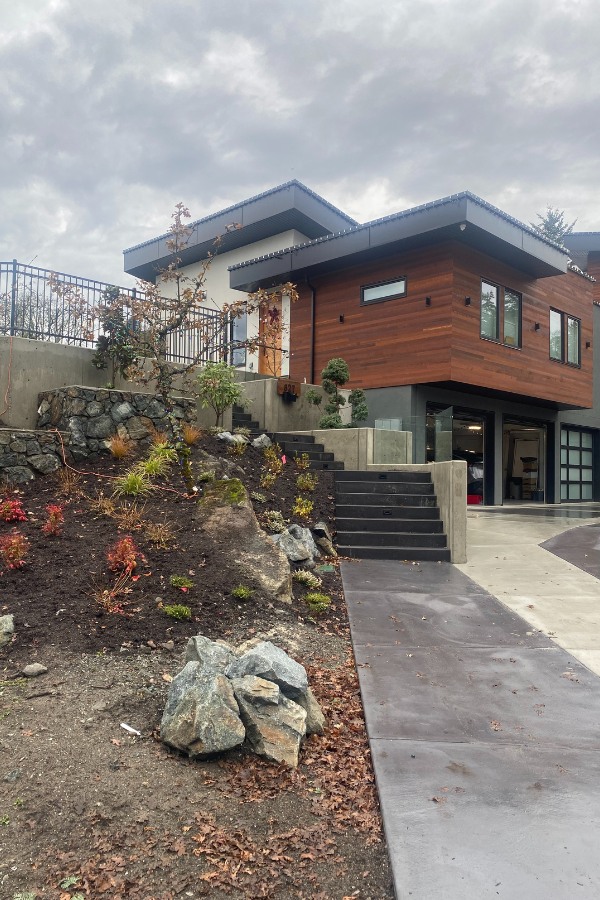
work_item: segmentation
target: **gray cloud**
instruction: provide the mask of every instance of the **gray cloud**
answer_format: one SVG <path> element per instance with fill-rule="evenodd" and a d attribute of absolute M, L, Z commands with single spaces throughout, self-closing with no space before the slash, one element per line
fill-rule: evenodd
<path fill-rule="evenodd" d="M 528 223 L 549 203 L 564 208 L 580 229 L 600 229 L 595 189 L 598 167 L 599 22 L 593 0 L 434 0 L 374 0 L 367 4 L 353 0 L 230 0 L 226 3 L 146 0 L 143 4 L 118 0 L 31 0 L 5 12 L 0 44 L 0 175 L 3 199 L 0 223 L 0 258 L 11 258 L 111 281 L 123 281 L 121 250 L 166 229 L 174 203 L 184 199 L 196 218 L 295 176 L 362 221 L 467 188 Z"/>

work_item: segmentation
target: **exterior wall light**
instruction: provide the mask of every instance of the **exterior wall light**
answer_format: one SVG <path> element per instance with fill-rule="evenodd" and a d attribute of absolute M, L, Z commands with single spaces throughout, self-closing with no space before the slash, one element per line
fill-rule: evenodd
<path fill-rule="evenodd" d="M 471 304 L 471 298 L 470 296 L 466 296 L 464 299 L 465 306 L 470 306 Z"/>
<path fill-rule="evenodd" d="M 586 341 L 585 345 L 586 349 L 589 349 L 591 346 L 591 341 Z"/>
<path fill-rule="evenodd" d="M 430 296 L 426 296 L 425 299 L 425 305 L 429 307 L 430 305 L 431 307 L 431 298 Z"/>
<path fill-rule="evenodd" d="M 534 329 L 535 331 L 539 331 L 541 327 L 540 323 L 538 322 L 537 321 L 534 325 Z"/>

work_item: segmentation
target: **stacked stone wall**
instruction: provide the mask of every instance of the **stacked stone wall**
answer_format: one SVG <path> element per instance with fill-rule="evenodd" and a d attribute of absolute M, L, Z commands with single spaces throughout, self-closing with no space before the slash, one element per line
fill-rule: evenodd
<path fill-rule="evenodd" d="M 63 451 L 68 462 L 72 460 L 69 450 L 70 435 L 66 434 L 60 435 L 46 431 L 30 430 L 18 430 L 7 428 L 0 428 L 0 477 L 11 484 L 21 484 L 32 480 L 36 475 L 53 473 L 63 465 Z"/>
<path fill-rule="evenodd" d="M 152 436 L 156 431 L 170 433 L 170 426 L 166 408 L 159 397 L 152 394 L 73 386 L 39 393 L 38 428 L 57 428 L 70 434 L 70 448 L 74 459 L 83 459 L 93 454 L 107 450 L 111 436 L 118 435 L 136 444 L 144 451 L 150 444 Z M 170 413 L 179 420 L 193 423 L 196 419 L 196 403 L 194 399 L 180 397 L 174 399 Z"/>

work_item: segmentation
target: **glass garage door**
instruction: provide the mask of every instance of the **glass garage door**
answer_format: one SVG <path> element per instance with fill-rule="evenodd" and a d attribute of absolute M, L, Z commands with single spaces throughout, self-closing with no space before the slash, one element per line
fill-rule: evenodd
<path fill-rule="evenodd" d="M 591 431 L 562 427 L 561 432 L 561 501 L 584 501 L 593 499 L 593 435 Z"/>

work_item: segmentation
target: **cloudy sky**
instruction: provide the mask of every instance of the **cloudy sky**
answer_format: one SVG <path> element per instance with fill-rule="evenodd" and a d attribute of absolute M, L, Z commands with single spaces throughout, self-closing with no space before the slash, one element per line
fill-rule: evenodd
<path fill-rule="evenodd" d="M 175 202 L 185 201 L 195 219 L 295 177 L 362 222 L 467 189 L 528 223 L 549 205 L 563 209 L 579 230 L 600 230 L 599 180 L 600 116 L 600 13 L 595 0 L 244 0 L 0 0 L 0 257 L 116 283 L 132 283 L 122 272 L 122 250 L 166 231 Z"/>

